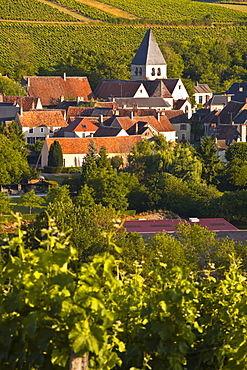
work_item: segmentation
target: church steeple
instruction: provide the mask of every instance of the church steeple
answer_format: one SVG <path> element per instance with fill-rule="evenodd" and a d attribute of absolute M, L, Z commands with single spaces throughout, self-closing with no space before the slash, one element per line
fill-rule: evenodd
<path fill-rule="evenodd" d="M 167 66 L 164 58 L 156 41 L 154 37 L 151 28 L 146 33 L 138 50 L 131 64 L 131 80 L 153 80 L 158 79 L 167 78 Z"/>

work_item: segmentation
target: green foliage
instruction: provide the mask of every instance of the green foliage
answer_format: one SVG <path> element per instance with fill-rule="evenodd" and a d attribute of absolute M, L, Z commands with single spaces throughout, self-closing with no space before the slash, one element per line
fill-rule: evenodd
<path fill-rule="evenodd" d="M 205 179 L 208 184 L 210 184 L 214 183 L 215 179 L 215 178 L 218 174 L 220 169 L 223 169 L 223 164 L 217 155 L 217 149 L 214 141 L 208 136 L 206 136 L 202 141 L 198 147 L 197 149 L 197 153 L 198 153 L 202 161 L 202 178 Z"/>
<path fill-rule="evenodd" d="M 19 204 L 26 207 L 29 207 L 29 213 L 31 216 L 32 210 L 32 208 L 42 208 L 42 203 L 43 205 L 44 201 L 41 196 L 36 196 L 34 189 L 31 190 L 25 194 L 22 194 L 19 199 Z"/>
<path fill-rule="evenodd" d="M 62 167 L 63 163 L 63 155 L 62 148 L 59 142 L 60 141 L 55 140 L 51 145 L 50 150 L 49 148 L 48 162 L 48 166 L 55 167 Z"/>
<path fill-rule="evenodd" d="M 76 21 L 76 19 L 68 15 L 61 12 L 55 8 L 44 3 L 38 1 L 28 0 L 20 0 L 16 1 L 8 0 L 0 0 L 1 16 L 2 19 L 19 20 L 32 20 L 55 21 Z"/>
<path fill-rule="evenodd" d="M 235 142 L 235 143 L 229 146 L 225 154 L 225 158 L 230 162 L 234 162 L 238 164 L 242 163 L 247 161 L 247 143 L 243 142 Z"/>
<path fill-rule="evenodd" d="M 0 184 L 4 184 L 19 183 L 24 175 L 28 175 L 30 172 L 26 158 L 23 157 L 22 153 L 20 153 L 18 149 L 15 149 L 15 142 L 10 140 L 4 135 L 0 135 L 0 160 L 1 164 L 0 169 Z"/>
<path fill-rule="evenodd" d="M 0 191 L 0 214 L 2 217 L 2 213 L 9 213 L 11 209 L 10 202 L 10 200 L 8 194 L 3 193 L 5 192 Z"/>
<path fill-rule="evenodd" d="M 13 80 L 6 77 L 0 75 L 0 93 L 3 94 L 12 96 L 25 95 L 26 95 L 26 90 L 17 82 Z"/>

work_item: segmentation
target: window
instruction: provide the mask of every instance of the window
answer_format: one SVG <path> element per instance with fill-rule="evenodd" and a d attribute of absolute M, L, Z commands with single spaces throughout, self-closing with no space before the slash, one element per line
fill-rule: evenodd
<path fill-rule="evenodd" d="M 139 74 L 141 77 L 142 73 L 142 68 L 140 68 L 139 70 Z"/>
<path fill-rule="evenodd" d="M 154 76 L 155 76 L 155 68 L 152 68 L 152 72 L 151 75 Z"/>
<path fill-rule="evenodd" d="M 184 133 L 182 133 L 182 137 L 181 137 L 183 141 L 187 138 L 186 137 Z"/>
<path fill-rule="evenodd" d="M 157 75 L 160 76 L 161 74 L 161 70 L 162 69 L 158 68 Z"/>
<path fill-rule="evenodd" d="M 83 139 L 84 137 L 85 139 L 86 135 L 83 131 L 82 136 Z"/>
<path fill-rule="evenodd" d="M 181 89 L 181 85 L 179 85 L 178 88 Z"/>
<path fill-rule="evenodd" d="M 33 128 L 30 128 L 29 131 L 29 133 L 33 133 Z"/>
<path fill-rule="evenodd" d="M 63 167 L 65 167 L 66 162 L 64 157 L 63 159 Z"/>
<path fill-rule="evenodd" d="M 140 89 L 140 93 L 142 93 L 142 89 Z"/>
<path fill-rule="evenodd" d="M 138 73 L 138 67 L 136 67 L 135 70 L 135 74 L 137 77 Z"/>
<path fill-rule="evenodd" d="M 199 96 L 199 104 L 202 104 L 203 102 L 203 96 Z"/>
<path fill-rule="evenodd" d="M 27 139 L 27 143 L 30 144 L 35 144 L 35 137 L 28 137 Z"/>
<path fill-rule="evenodd" d="M 41 133 L 45 132 L 44 131 L 44 127 L 41 127 L 40 130 Z"/>
<path fill-rule="evenodd" d="M 186 130 L 186 124 L 181 124 L 180 126 L 180 130 Z"/>

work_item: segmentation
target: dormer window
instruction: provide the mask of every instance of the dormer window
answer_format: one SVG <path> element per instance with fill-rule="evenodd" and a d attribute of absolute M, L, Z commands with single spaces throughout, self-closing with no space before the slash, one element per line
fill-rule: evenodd
<path fill-rule="evenodd" d="M 42 133 L 44 132 L 44 128 L 42 126 L 40 129 L 41 134 Z"/>
<path fill-rule="evenodd" d="M 152 68 L 152 72 L 151 75 L 154 76 L 155 76 L 155 68 Z"/>
<path fill-rule="evenodd" d="M 139 74 L 141 77 L 142 73 L 142 68 L 140 68 L 139 70 Z"/>
<path fill-rule="evenodd" d="M 138 74 L 138 67 L 136 67 L 135 72 L 136 77 Z"/>
<path fill-rule="evenodd" d="M 157 73 L 158 76 L 162 75 L 161 74 L 161 68 L 158 68 Z"/>

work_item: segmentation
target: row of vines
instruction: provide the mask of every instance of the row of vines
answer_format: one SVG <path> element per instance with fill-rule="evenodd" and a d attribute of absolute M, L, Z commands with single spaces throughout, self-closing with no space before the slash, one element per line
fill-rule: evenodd
<path fill-rule="evenodd" d="M 130 18 L 139 17 L 136 19 L 125 19 L 106 12 L 75 0 L 54 0 L 54 3 L 59 4 L 93 19 L 113 23 L 126 23 L 130 22 L 144 24 L 159 24 L 163 25 L 170 24 L 174 25 L 187 24 L 209 24 L 209 22 L 235 22 L 239 23 L 247 21 L 246 13 L 222 7 L 212 4 L 206 4 L 202 2 L 198 2 L 189 0 L 177 0 L 179 1 L 167 0 L 161 2 L 157 0 L 152 1 L 152 7 L 148 0 L 107 0 L 105 3 L 131 13 Z M 0 18 L 4 19 L 19 20 L 56 21 L 75 21 L 75 18 L 39 1 L 25 0 L 0 0 Z"/>
<path fill-rule="evenodd" d="M 47 21 L 76 21 L 76 19 L 71 16 L 60 11 L 44 3 L 38 1 L 28 0 L 0 0 L 0 18 L 4 19 L 17 20 L 32 20 Z"/>

